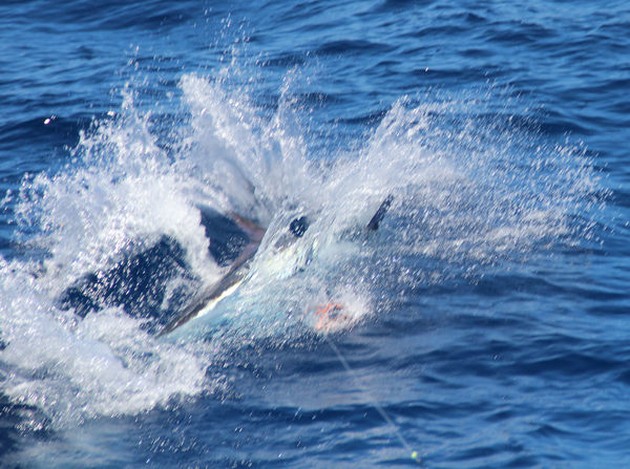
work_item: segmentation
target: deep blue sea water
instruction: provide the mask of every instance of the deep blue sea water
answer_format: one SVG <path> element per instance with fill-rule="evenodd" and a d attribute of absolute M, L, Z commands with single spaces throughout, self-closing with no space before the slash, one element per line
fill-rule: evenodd
<path fill-rule="evenodd" d="M 560 1 L 498 2 L 460 1 L 175 2 L 7 0 L 0 5 L 0 387 L 0 467 L 586 467 L 630 466 L 630 164 L 630 5 L 624 1 Z M 218 215 L 235 212 L 269 227 L 271 242 L 295 213 L 308 213 L 314 221 L 301 242 L 320 253 L 304 270 L 287 275 L 263 268 L 276 252 L 267 246 L 258 252 L 250 282 L 224 306 L 226 321 L 211 328 L 201 320 L 198 334 L 172 341 L 155 334 L 198 291 L 222 276 L 221 259 L 236 253 L 244 240 Z M 341 302 L 353 320 L 329 334 L 317 329 L 311 313 L 318 303 Z M 377 233 L 354 235 L 388 194 L 395 198 Z"/>

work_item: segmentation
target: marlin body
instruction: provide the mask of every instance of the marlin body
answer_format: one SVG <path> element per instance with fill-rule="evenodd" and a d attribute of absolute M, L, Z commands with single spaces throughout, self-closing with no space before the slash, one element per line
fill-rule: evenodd
<path fill-rule="evenodd" d="M 159 332 L 159 336 L 171 335 L 187 324 L 196 319 L 216 312 L 216 308 L 225 300 L 235 294 L 239 289 L 251 276 L 251 269 L 268 230 L 236 214 L 229 214 L 234 222 L 247 234 L 249 241 L 236 260 L 228 267 L 225 275 L 217 282 L 211 285 L 195 297 L 181 312 L 176 318 L 169 323 Z M 289 231 L 276 245 L 272 257 L 266 260 L 263 271 L 271 275 L 289 275 L 309 264 L 315 254 L 316 246 L 298 246 L 297 239 L 302 237 L 309 227 L 309 221 L 305 215 L 292 220 L 289 226 Z M 380 223 L 393 202 L 393 196 L 389 195 L 381 204 L 365 228 L 368 232 L 377 230 Z M 217 314 L 217 320 L 223 319 L 223 315 Z"/>

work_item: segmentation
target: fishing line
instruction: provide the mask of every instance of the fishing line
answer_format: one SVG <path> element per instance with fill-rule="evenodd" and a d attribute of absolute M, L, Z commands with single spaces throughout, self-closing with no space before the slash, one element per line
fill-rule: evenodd
<path fill-rule="evenodd" d="M 344 368 L 348 373 L 357 386 L 359 386 L 367 397 L 371 405 L 389 426 L 393 435 L 397 438 L 401 445 L 408 453 L 413 461 L 419 464 L 422 464 L 421 458 L 418 451 L 414 450 L 402 433 L 399 427 L 392 419 L 376 398 L 368 392 L 362 384 L 357 374 L 352 368 L 337 346 L 329 336 L 328 334 L 323 334 L 328 344 Z"/>
<path fill-rule="evenodd" d="M 362 389 L 364 393 L 368 398 L 372 407 L 376 410 L 390 428 L 391 432 L 397 438 L 401 445 L 408 453 L 413 461 L 419 464 L 423 464 L 418 451 L 414 450 L 402 433 L 399 427 L 393 420 L 376 398 L 365 389 L 356 373 L 352 368 L 339 349 L 327 333 L 322 334 L 326 341 L 344 368 L 352 378 L 356 385 Z M 382 202 L 368 223 L 365 228 L 370 232 L 378 230 L 380 224 L 394 201 L 394 196 L 390 193 Z M 342 307 L 335 303 L 331 303 L 316 310 L 315 314 L 320 316 L 320 320 L 324 318 L 330 313 Z"/>

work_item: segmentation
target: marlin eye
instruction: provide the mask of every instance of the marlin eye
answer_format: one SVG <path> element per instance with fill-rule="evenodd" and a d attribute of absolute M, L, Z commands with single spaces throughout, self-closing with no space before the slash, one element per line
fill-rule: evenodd
<path fill-rule="evenodd" d="M 296 237 L 298 238 L 302 237 L 310 225 L 306 216 L 302 216 L 291 221 L 289 228 L 290 232 Z"/>

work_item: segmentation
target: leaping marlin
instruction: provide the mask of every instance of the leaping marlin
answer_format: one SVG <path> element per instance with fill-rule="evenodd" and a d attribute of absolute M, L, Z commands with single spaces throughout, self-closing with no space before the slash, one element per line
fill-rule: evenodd
<path fill-rule="evenodd" d="M 242 250 L 239 256 L 232 262 L 224 276 L 217 282 L 211 285 L 199 294 L 170 322 L 166 324 L 158 334 L 159 337 L 170 333 L 199 315 L 205 310 L 211 308 L 224 298 L 233 293 L 247 276 L 257 252 L 266 233 L 266 229 L 259 226 L 252 221 L 244 218 L 237 214 L 233 213 L 229 216 L 248 237 L 248 242 Z M 391 205 L 394 199 L 393 195 L 388 195 L 381 204 L 365 227 L 369 231 L 376 231 Z M 294 240 L 303 236 L 309 227 L 309 219 L 305 216 L 300 216 L 291 221 L 288 228 Z"/>

